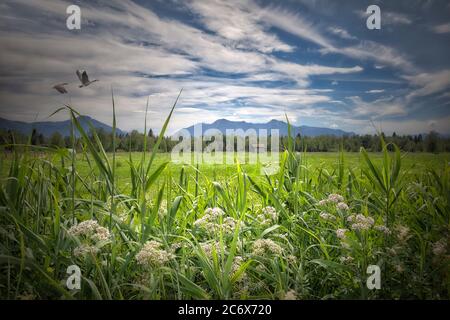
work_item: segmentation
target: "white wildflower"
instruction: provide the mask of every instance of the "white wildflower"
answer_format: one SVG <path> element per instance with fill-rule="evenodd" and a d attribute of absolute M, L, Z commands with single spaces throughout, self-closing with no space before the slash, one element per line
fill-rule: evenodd
<path fill-rule="evenodd" d="M 400 273 L 404 272 L 404 268 L 402 264 L 396 264 L 394 267 L 396 271 Z"/>
<path fill-rule="evenodd" d="M 289 255 L 287 258 L 288 263 L 293 264 L 295 264 L 297 261 L 297 257 L 293 255 Z"/>
<path fill-rule="evenodd" d="M 327 204 L 328 202 L 328 200 L 327 199 L 323 199 L 321 200 L 317 203 L 321 206 L 323 206 Z"/>
<path fill-rule="evenodd" d="M 337 229 L 336 232 L 336 236 L 340 239 L 345 239 L 346 237 L 346 232 L 349 230 L 345 229 L 341 228 L 342 229 Z"/>
<path fill-rule="evenodd" d="M 73 236 L 88 235 L 96 230 L 97 227 L 99 227 L 98 222 L 95 220 L 86 220 L 76 225 L 71 227 L 68 231 L 69 234 Z"/>
<path fill-rule="evenodd" d="M 218 254 L 220 253 L 220 243 L 217 241 L 214 242 L 200 243 L 200 246 L 205 253 L 208 258 L 211 259 L 212 259 L 213 255 L 213 251 L 215 251 L 217 255 Z"/>
<path fill-rule="evenodd" d="M 362 214 L 358 214 L 355 216 L 351 216 L 347 218 L 347 221 L 352 222 L 354 222 L 351 226 L 352 229 L 357 231 L 366 230 L 370 229 L 374 224 L 374 219 L 370 217 L 367 217 Z"/>
<path fill-rule="evenodd" d="M 278 217 L 278 214 L 275 208 L 270 206 L 268 206 L 262 209 L 262 211 L 263 215 L 270 218 L 274 221 L 277 221 Z"/>
<path fill-rule="evenodd" d="M 231 269 L 231 274 L 234 275 L 239 269 L 244 261 L 244 259 L 240 256 L 235 256 Z"/>
<path fill-rule="evenodd" d="M 73 236 L 90 236 L 91 239 L 95 241 L 100 241 L 109 239 L 110 235 L 109 230 L 99 225 L 97 221 L 93 220 L 86 220 L 76 225 L 71 227 L 68 231 L 69 234 Z"/>
<path fill-rule="evenodd" d="M 290 291 L 286 292 L 282 300 L 297 300 L 297 296 L 295 291 L 293 290 L 288 290 Z"/>
<path fill-rule="evenodd" d="M 343 263 L 349 263 L 353 261 L 354 260 L 353 257 L 349 256 L 342 256 L 344 257 L 340 257 L 340 262 Z"/>
<path fill-rule="evenodd" d="M 139 252 L 136 256 L 137 263 L 146 267 L 153 266 L 157 266 L 155 267 L 161 266 L 165 264 L 175 256 L 173 254 L 161 249 L 162 244 L 156 241 L 153 240 L 146 242 Z"/>
<path fill-rule="evenodd" d="M 432 250 L 433 254 L 437 256 L 441 256 L 445 254 L 447 250 L 447 240 L 444 238 L 441 239 L 433 244 L 432 246 Z"/>
<path fill-rule="evenodd" d="M 232 233 L 236 226 L 237 221 L 231 217 L 224 217 L 225 215 L 224 211 L 219 208 L 207 208 L 205 211 L 204 216 L 198 219 L 194 222 L 194 226 L 205 229 L 208 233 L 215 233 L 221 230 L 226 233 Z"/>
<path fill-rule="evenodd" d="M 319 216 L 321 216 L 319 217 L 325 220 L 329 220 L 332 221 L 336 220 L 336 217 L 331 214 L 330 214 L 326 212 L 321 212 Z"/>
<path fill-rule="evenodd" d="M 180 248 L 183 247 L 183 242 L 175 242 L 177 243 L 173 243 L 170 247 L 170 249 L 173 253 L 174 252 Z"/>
<path fill-rule="evenodd" d="M 398 234 L 396 234 L 399 241 L 403 243 L 404 242 L 405 242 L 411 237 L 410 232 L 410 230 L 407 226 L 399 225 L 395 228 L 397 233 Z"/>
<path fill-rule="evenodd" d="M 95 241 L 102 241 L 107 240 L 110 238 L 110 234 L 109 230 L 101 226 L 98 226 L 95 231 L 95 233 L 90 237 Z"/>
<path fill-rule="evenodd" d="M 212 217 L 213 218 L 217 218 L 221 216 L 225 215 L 225 212 L 220 208 L 217 207 L 213 208 L 207 208 L 204 213 L 206 215 L 208 215 Z"/>
<path fill-rule="evenodd" d="M 73 253 L 75 257 L 83 257 L 89 254 L 95 255 L 95 254 L 99 252 L 99 250 L 97 247 L 89 245 L 82 244 L 80 245 L 74 249 Z"/>
<path fill-rule="evenodd" d="M 349 209 L 349 207 L 346 203 L 342 202 L 339 202 L 336 206 L 337 209 L 345 211 Z"/>
<path fill-rule="evenodd" d="M 344 199 L 341 195 L 337 194 L 330 194 L 328 197 L 328 201 L 336 203 L 343 202 L 344 200 Z"/>
<path fill-rule="evenodd" d="M 253 244 L 253 254 L 256 255 L 263 255 L 267 253 L 270 254 L 282 255 L 283 251 L 282 247 L 270 239 L 257 239 Z"/>
<path fill-rule="evenodd" d="M 387 235 L 390 235 L 391 233 L 390 229 L 387 227 L 382 225 L 378 225 L 374 227 L 374 229 L 383 233 Z"/>

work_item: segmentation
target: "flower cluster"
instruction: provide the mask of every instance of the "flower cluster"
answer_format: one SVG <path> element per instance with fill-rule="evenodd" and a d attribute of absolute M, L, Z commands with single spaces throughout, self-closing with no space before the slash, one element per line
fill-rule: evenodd
<path fill-rule="evenodd" d="M 351 223 L 351 229 L 358 231 L 371 229 L 370 228 L 374 225 L 374 219 L 370 217 L 367 217 L 362 214 L 359 214 L 355 215 L 351 215 L 347 218 L 347 222 Z"/>
<path fill-rule="evenodd" d="M 204 228 L 207 232 L 211 233 L 215 233 L 221 230 L 226 233 L 231 233 L 234 231 L 236 224 L 236 220 L 231 217 L 225 217 L 225 213 L 222 209 L 218 208 L 207 208 L 204 213 L 202 218 L 198 219 L 194 222 L 194 226 Z"/>
<path fill-rule="evenodd" d="M 434 255 L 439 256 L 443 256 L 447 251 L 447 239 L 443 238 L 438 241 L 432 244 L 432 251 Z"/>
<path fill-rule="evenodd" d="M 272 223 L 272 222 L 276 222 L 278 219 L 278 213 L 275 208 L 271 207 L 272 206 L 267 206 L 262 209 L 261 214 L 258 215 L 257 218 L 260 222 L 260 223 L 264 225 L 268 225 Z"/>
<path fill-rule="evenodd" d="M 273 254 L 278 255 L 282 255 L 283 251 L 282 247 L 270 239 L 257 239 L 253 244 L 253 254 L 256 255 Z"/>
<path fill-rule="evenodd" d="M 396 235 L 400 243 L 404 243 L 411 237 L 410 233 L 410 229 L 407 226 L 399 225 L 395 227 L 396 233 Z"/>
<path fill-rule="evenodd" d="M 71 227 L 68 231 L 71 236 L 78 237 L 83 237 L 83 243 L 79 245 L 75 248 L 73 252 L 74 256 L 79 258 L 83 258 L 87 256 L 97 254 L 101 249 L 94 244 L 99 242 L 108 240 L 110 238 L 110 234 L 109 230 L 99 225 L 97 221 L 90 219 L 92 220 L 87 220 L 80 223 Z"/>
<path fill-rule="evenodd" d="M 336 232 L 336 236 L 340 239 L 345 239 L 346 237 L 346 232 L 349 230 L 345 229 L 341 228 L 342 229 L 337 229 Z"/>
<path fill-rule="evenodd" d="M 200 246 L 205 253 L 208 258 L 211 259 L 212 259 L 213 255 L 213 251 L 215 251 L 217 255 L 220 251 L 220 243 L 217 241 L 213 242 L 208 242 L 200 243 Z"/>
<path fill-rule="evenodd" d="M 341 195 L 337 194 L 330 194 L 327 199 L 323 199 L 318 202 L 319 205 L 323 206 L 329 203 L 332 203 L 336 204 L 336 208 L 340 210 L 346 211 L 349 210 L 349 206 L 344 202 L 344 198 Z"/>
<path fill-rule="evenodd" d="M 330 202 L 339 203 L 344 201 L 344 199 L 341 195 L 337 194 L 330 194 L 328 197 L 328 202 Z"/>
<path fill-rule="evenodd" d="M 336 206 L 337 209 L 345 211 L 349 210 L 349 206 L 344 202 L 339 202 Z"/>
<path fill-rule="evenodd" d="M 320 214 L 320 218 L 325 219 L 323 220 L 335 221 L 336 219 L 337 218 L 333 215 L 326 212 L 321 212 Z"/>
<path fill-rule="evenodd" d="M 73 236 L 85 236 L 90 238 L 95 241 L 101 241 L 106 240 L 110 238 L 109 230 L 101 226 L 100 226 L 96 220 L 86 220 L 76 225 L 71 227 L 68 231 L 69 234 Z"/>
<path fill-rule="evenodd" d="M 340 257 L 340 262 L 343 263 L 350 263 L 354 260 L 353 257 L 349 256 L 344 256 Z"/>
<path fill-rule="evenodd" d="M 161 248 L 162 244 L 156 241 L 152 240 L 147 242 L 146 242 L 136 256 L 137 263 L 146 267 L 157 267 L 161 266 L 165 264 L 170 260 L 174 258 L 173 254 L 162 249 Z"/>
<path fill-rule="evenodd" d="M 283 296 L 282 300 L 297 300 L 297 296 L 295 291 L 293 290 L 289 290 L 289 291 L 285 293 L 284 298 Z"/>
<path fill-rule="evenodd" d="M 387 235 L 390 235 L 391 234 L 391 230 L 387 227 L 382 225 L 378 225 L 374 227 L 374 229 L 383 233 Z"/>
<path fill-rule="evenodd" d="M 91 254 L 94 255 L 98 253 L 99 252 L 99 248 L 96 247 L 91 245 L 81 244 L 74 249 L 73 253 L 75 257 L 84 257 Z"/>

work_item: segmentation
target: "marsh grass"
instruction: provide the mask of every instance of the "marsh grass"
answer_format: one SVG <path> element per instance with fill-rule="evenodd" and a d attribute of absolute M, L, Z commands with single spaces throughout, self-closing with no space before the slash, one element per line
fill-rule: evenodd
<path fill-rule="evenodd" d="M 72 143 L 77 130 L 83 143 L 77 154 L 63 149 L 12 144 L 12 153 L 1 156 L 0 207 L 0 297 L 7 299 L 250 299 L 283 299 L 288 291 L 299 299 L 354 299 L 398 298 L 449 299 L 449 274 L 450 170 L 446 160 L 434 167 L 423 164 L 424 170 L 405 169 L 402 164 L 405 157 L 395 145 L 391 153 L 383 140 L 381 158 L 362 149 L 356 166 L 341 148 L 334 166 L 312 165 L 310 154 L 294 152 L 292 138 L 280 156 L 281 171 L 271 176 L 259 176 L 259 169 L 237 162 L 232 166 L 172 165 L 168 157 L 159 155 L 157 150 L 176 106 L 175 101 L 151 153 L 121 155 L 107 154 L 94 130 L 86 132 L 78 121 L 79 114 L 69 105 L 55 112 L 69 112 L 72 122 Z M 90 235 L 73 235 L 71 227 L 92 219 L 108 230 L 109 235 L 99 240 Z M 382 290 L 369 291 L 366 286 L 366 267 L 377 263 L 382 269 Z M 67 266 L 77 264 L 83 273 L 81 290 L 71 291 L 65 286 Z M 220 214 L 206 227 L 197 222 L 213 209 Z M 116 129 L 114 95 L 112 91 L 113 133 Z M 348 207 L 326 199 L 337 199 L 341 196 Z M 357 225 L 354 218 L 365 222 Z M 337 229 L 346 229 L 342 236 Z M 274 218 L 266 212 L 276 212 Z"/>

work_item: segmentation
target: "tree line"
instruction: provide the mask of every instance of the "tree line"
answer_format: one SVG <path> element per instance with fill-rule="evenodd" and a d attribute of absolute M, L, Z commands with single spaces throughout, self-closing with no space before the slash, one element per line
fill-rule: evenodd
<path fill-rule="evenodd" d="M 367 134 L 363 135 L 352 135 L 340 137 L 327 135 L 312 137 L 298 135 L 293 138 L 294 147 L 296 151 L 318 152 L 329 152 L 338 151 L 341 145 L 346 152 L 358 152 L 362 146 L 369 151 L 377 152 L 381 150 L 380 136 Z M 387 143 L 392 142 L 396 144 L 401 150 L 409 152 L 450 152 L 450 138 L 441 135 L 436 132 L 432 131 L 427 134 L 409 135 L 398 135 L 394 132 L 392 135 L 388 136 L 381 132 L 381 134 Z M 53 133 L 49 138 L 45 136 L 34 129 L 30 135 L 26 135 L 13 131 L 0 130 L 0 144 L 4 145 L 6 149 L 13 144 L 30 144 L 36 146 L 40 146 L 66 148 L 72 148 L 71 136 L 63 136 L 58 132 Z M 116 135 L 116 151 L 133 151 L 140 152 L 144 150 L 144 134 L 136 130 L 134 130 L 128 133 Z M 101 128 L 96 130 L 96 132 L 106 152 L 112 152 L 113 146 L 112 141 L 113 137 L 111 133 Z M 170 152 L 180 141 L 174 141 L 169 137 L 163 137 L 159 147 L 159 152 Z M 147 135 L 147 151 L 152 151 L 158 138 L 151 128 Z M 284 150 L 288 143 L 288 137 L 284 136 L 280 138 L 280 151 Z M 81 140 L 75 137 L 75 143 L 76 149 L 82 149 Z M 245 142 L 246 150 L 249 150 L 249 138 L 247 136 Z M 271 150 L 270 139 L 267 139 L 267 150 Z M 223 145 L 225 149 L 227 137 L 223 136 Z M 191 138 L 192 151 L 194 151 L 194 138 Z M 203 148 L 207 145 L 208 141 L 203 141 Z"/>

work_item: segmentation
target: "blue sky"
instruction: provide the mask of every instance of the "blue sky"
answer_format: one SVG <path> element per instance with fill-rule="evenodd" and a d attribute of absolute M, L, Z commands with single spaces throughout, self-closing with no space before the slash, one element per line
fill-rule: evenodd
<path fill-rule="evenodd" d="M 450 132 L 450 4 L 446 1 L 342 1 L 304 0 L 275 2 L 267 1 L 177 1 L 101 1 L 7 0 L 0 3 L 0 69 L 0 117 L 27 121 L 44 120 L 63 103 L 70 103 L 80 112 L 105 122 L 111 122 L 111 86 L 115 91 L 119 127 L 125 130 L 142 129 L 147 96 L 149 100 L 149 124 L 159 130 L 180 88 L 184 89 L 170 128 L 171 132 L 198 122 L 211 122 L 219 118 L 260 122 L 289 117 L 294 124 L 336 128 L 361 133 L 373 133 L 377 127 L 388 133 Z M 66 7 L 72 4 L 81 6 L 81 30 L 67 30 L 66 25 Z M 366 26 L 366 7 L 376 3 L 381 9 L 381 30 L 369 30 Z M 91 77 L 101 80 L 86 88 L 78 88 L 75 69 L 86 69 Z M 59 82 L 68 82 L 69 95 L 61 95 L 50 87 Z M 58 114 L 50 119 L 67 119 L 67 114 Z"/>

